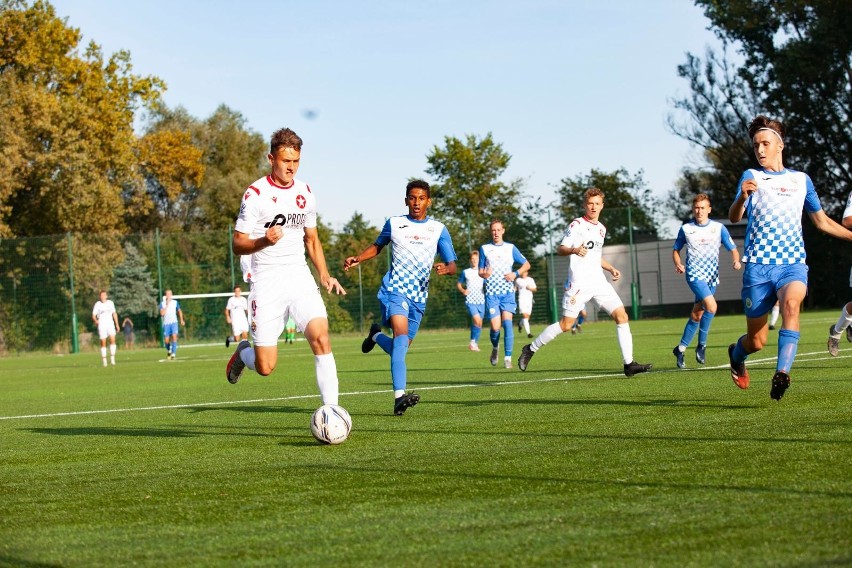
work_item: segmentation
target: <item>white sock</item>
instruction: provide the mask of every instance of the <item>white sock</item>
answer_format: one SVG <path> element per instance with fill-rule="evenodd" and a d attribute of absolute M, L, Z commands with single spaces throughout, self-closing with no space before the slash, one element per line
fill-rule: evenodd
<path fill-rule="evenodd" d="M 617 324 L 616 327 L 618 343 L 621 350 L 623 359 L 625 364 L 633 362 L 633 346 L 632 335 L 630 331 L 629 323 L 622 324 Z"/>
<path fill-rule="evenodd" d="M 563 332 L 559 323 L 557 322 L 547 327 L 533 342 L 531 345 L 531 350 L 535 352 L 554 339 Z"/>
<path fill-rule="evenodd" d="M 395 390 L 394 393 L 394 398 L 396 399 L 404 395 L 405 394 L 405 390 L 403 389 L 399 390 Z"/>
<path fill-rule="evenodd" d="M 240 353 L 240 358 L 250 370 L 255 370 L 255 362 L 256 358 L 254 348 L 245 348 Z"/>
<path fill-rule="evenodd" d="M 339 384 L 335 359 L 332 353 L 321 355 L 315 355 L 315 361 L 316 377 L 318 386 L 323 404 L 329 404 L 338 405 L 339 395 Z"/>
<path fill-rule="evenodd" d="M 524 331 L 528 334 L 530 333 L 529 319 L 525 318 L 522 321 Z"/>
<path fill-rule="evenodd" d="M 780 309 L 778 305 L 774 305 L 776 306 L 773 306 L 769 320 L 769 324 L 774 326 L 778 319 L 780 311 Z"/>
<path fill-rule="evenodd" d="M 849 325 L 852 325 L 852 315 L 848 314 L 844 305 L 844 307 L 841 311 L 840 317 L 834 327 L 835 332 L 837 337 L 839 337 Z"/>

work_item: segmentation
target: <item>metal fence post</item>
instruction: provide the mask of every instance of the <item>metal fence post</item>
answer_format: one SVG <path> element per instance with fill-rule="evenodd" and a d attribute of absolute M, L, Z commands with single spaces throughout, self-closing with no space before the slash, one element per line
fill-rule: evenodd
<path fill-rule="evenodd" d="M 73 266 L 73 238 L 71 232 L 67 232 L 69 271 L 70 297 L 71 303 L 71 323 L 72 327 L 71 332 L 71 353 L 79 353 L 79 345 L 78 326 L 76 310 L 75 297 L 74 271 Z"/>

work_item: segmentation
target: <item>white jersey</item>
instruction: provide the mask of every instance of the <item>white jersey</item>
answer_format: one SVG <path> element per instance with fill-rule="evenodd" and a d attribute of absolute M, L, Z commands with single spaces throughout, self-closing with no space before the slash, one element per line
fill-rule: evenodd
<path fill-rule="evenodd" d="M 164 299 L 160 305 L 160 309 L 165 310 L 162 319 L 163 325 L 174 324 L 178 323 L 177 311 L 181 309 L 178 301 L 173 298 L 167 303 Z"/>
<path fill-rule="evenodd" d="M 113 301 L 108 299 L 104 303 L 99 300 L 95 303 L 92 314 L 97 318 L 99 330 L 106 329 L 112 329 L 113 335 L 115 332 L 115 323 L 112 314 L 116 313 L 116 309 Z"/>
<path fill-rule="evenodd" d="M 479 274 L 477 268 L 465 268 L 460 275 L 458 281 L 464 285 L 468 293 L 465 297 L 465 304 L 485 304 L 484 291 L 484 279 Z"/>
<path fill-rule="evenodd" d="M 848 217 L 852 216 L 852 193 L 850 193 L 849 198 L 848 196 L 846 207 L 844 211 L 841 219 L 844 219 Z"/>
<path fill-rule="evenodd" d="M 524 277 L 516 278 L 514 282 L 516 288 L 518 292 L 518 303 L 526 302 L 533 303 L 533 294 L 536 286 L 534 279 L 528 276 L 529 277 Z"/>
<path fill-rule="evenodd" d="M 268 228 L 274 225 L 280 225 L 283 230 L 283 236 L 278 242 L 251 255 L 250 278 L 252 283 L 269 278 L 276 278 L 297 268 L 308 270 L 305 254 L 304 237 L 305 228 L 317 228 L 317 210 L 315 197 L 308 185 L 296 179 L 287 187 L 276 184 L 269 175 L 252 183 L 244 194 L 239 213 L 235 226 L 236 231 L 247 234 L 254 240 L 264 236 Z"/>
<path fill-rule="evenodd" d="M 571 255 L 568 276 L 565 283 L 565 289 L 571 287 L 572 283 L 576 286 L 594 286 L 606 281 L 601 264 L 602 260 L 602 251 L 607 229 L 602 223 L 589 220 L 584 216 L 571 222 L 562 238 L 560 245 L 572 248 L 586 247 L 588 253 L 584 256 Z"/>
<path fill-rule="evenodd" d="M 227 303 L 226 308 L 230 313 L 232 320 L 237 319 L 245 319 L 248 308 L 247 298 L 244 296 L 231 296 Z"/>

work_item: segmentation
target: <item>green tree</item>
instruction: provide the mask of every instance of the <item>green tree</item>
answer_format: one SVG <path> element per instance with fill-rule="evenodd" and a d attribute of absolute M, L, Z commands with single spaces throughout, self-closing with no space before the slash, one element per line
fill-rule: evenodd
<path fill-rule="evenodd" d="M 624 167 L 609 173 L 593 168 L 588 174 L 562 179 L 557 190 L 560 200 L 560 213 L 566 225 L 583 214 L 583 197 L 586 190 L 591 187 L 596 187 L 604 191 L 604 208 L 601 219 L 607 228 L 607 243 L 613 244 L 629 242 L 630 238 L 627 212 L 629 208 L 634 240 L 656 240 L 659 220 L 655 217 L 661 209 L 660 200 L 654 196 L 644 181 L 641 170 L 633 176 Z"/>
<path fill-rule="evenodd" d="M 126 243 L 124 247 L 125 256 L 124 261 L 113 269 L 112 279 L 110 287 L 110 295 L 121 314 L 140 314 L 155 315 L 157 300 L 157 289 L 144 258 L 132 244 Z"/>

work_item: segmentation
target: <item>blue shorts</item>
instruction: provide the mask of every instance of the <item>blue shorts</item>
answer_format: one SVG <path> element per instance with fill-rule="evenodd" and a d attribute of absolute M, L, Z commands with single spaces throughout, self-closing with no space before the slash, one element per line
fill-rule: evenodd
<path fill-rule="evenodd" d="M 485 306 L 486 316 L 489 320 L 497 317 L 501 317 L 502 312 L 508 312 L 514 315 L 517 307 L 515 294 L 511 292 L 500 295 L 486 295 L 485 300 Z"/>
<path fill-rule="evenodd" d="M 742 299 L 745 310 L 745 315 L 750 318 L 760 317 L 768 313 L 778 300 L 777 291 L 790 282 L 799 281 L 807 286 L 808 280 L 808 266 L 803 263 L 776 265 L 769 265 L 750 263 L 746 263 L 743 278 Z"/>
<path fill-rule="evenodd" d="M 485 303 L 479 304 L 467 303 L 466 306 L 468 312 L 471 317 L 478 316 L 483 319 L 485 312 Z"/>
<path fill-rule="evenodd" d="M 163 334 L 164 338 L 169 337 L 173 335 L 178 335 L 178 322 L 167 324 L 163 324 Z"/>
<path fill-rule="evenodd" d="M 425 306 L 420 306 L 413 302 L 403 295 L 395 292 L 388 292 L 380 291 L 378 295 L 382 310 L 382 322 L 387 327 L 391 327 L 390 320 L 391 316 L 398 315 L 406 316 L 408 320 L 408 337 L 411 342 L 419 329 L 424 312 Z"/>
<path fill-rule="evenodd" d="M 699 280 L 694 281 L 689 281 L 688 285 L 695 297 L 695 303 L 701 303 L 706 297 L 714 295 L 717 286 L 710 286 L 707 281 Z"/>

